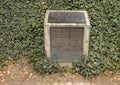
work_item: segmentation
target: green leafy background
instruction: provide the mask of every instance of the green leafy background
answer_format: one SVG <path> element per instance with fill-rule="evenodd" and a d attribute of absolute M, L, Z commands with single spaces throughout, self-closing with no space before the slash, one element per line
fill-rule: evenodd
<path fill-rule="evenodd" d="M 1 0 L 0 3 L 0 56 L 0 66 L 4 66 L 6 60 L 14 60 L 18 59 L 23 56 L 29 56 L 29 58 L 30 62 L 35 70 L 42 74 L 47 73 L 54 73 L 64 71 L 64 69 L 60 67 L 58 63 L 51 63 L 44 53 L 44 39 L 43 34 L 44 36 L 44 30 L 43 26 L 45 14 L 46 10 L 85 10 L 88 12 L 91 24 L 90 37 L 90 43 L 89 56 L 85 57 L 84 58 L 83 60 L 78 63 L 73 63 L 72 73 L 77 72 L 85 76 L 90 76 L 99 74 L 108 70 L 113 71 L 117 71 L 120 67 L 120 1 L 118 0 Z"/>

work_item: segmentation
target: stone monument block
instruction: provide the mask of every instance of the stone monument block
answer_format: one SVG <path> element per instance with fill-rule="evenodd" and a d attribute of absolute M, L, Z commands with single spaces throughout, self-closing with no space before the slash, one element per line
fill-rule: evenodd
<path fill-rule="evenodd" d="M 86 56 L 88 55 L 89 43 L 89 36 L 90 24 L 87 12 L 85 11 L 62 10 L 48 10 L 46 13 L 45 17 L 44 26 L 44 33 L 45 45 L 45 49 L 47 57 L 50 57 L 51 62 L 68 63 L 76 62 L 80 62 L 83 54 L 84 55 Z"/>

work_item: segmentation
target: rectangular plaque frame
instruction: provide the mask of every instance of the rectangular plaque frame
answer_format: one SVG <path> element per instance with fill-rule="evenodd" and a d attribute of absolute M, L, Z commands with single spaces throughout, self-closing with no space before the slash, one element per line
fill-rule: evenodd
<path fill-rule="evenodd" d="M 83 28 L 84 31 L 83 36 L 84 36 L 83 38 L 82 51 L 82 55 L 87 56 L 88 56 L 89 42 L 89 37 L 90 33 L 89 31 L 91 26 L 90 25 L 90 24 L 87 12 L 85 11 L 69 10 L 47 10 L 46 15 L 45 13 L 44 28 L 44 35 L 45 45 L 45 49 L 47 57 L 51 58 L 52 60 L 51 52 L 52 54 L 51 41 L 52 40 L 53 42 L 53 39 L 51 39 L 51 31 L 50 32 L 51 28 L 65 28 L 67 29 L 72 28 L 76 29 L 74 28 Z M 64 63 L 69 63 L 76 62 L 74 61 L 70 61 L 72 62 L 66 61 L 65 60 Z M 63 62 L 62 60 L 60 63 L 63 63 Z M 55 62 L 57 62 L 56 59 Z"/>

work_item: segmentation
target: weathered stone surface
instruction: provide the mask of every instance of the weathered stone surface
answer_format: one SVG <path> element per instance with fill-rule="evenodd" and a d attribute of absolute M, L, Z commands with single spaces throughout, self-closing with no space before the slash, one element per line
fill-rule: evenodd
<path fill-rule="evenodd" d="M 89 41 L 89 32 L 90 24 L 87 12 L 86 11 L 68 10 L 48 10 L 46 13 L 45 17 L 44 26 L 45 45 L 45 49 L 47 57 L 50 57 L 50 60 L 53 62 L 60 62 L 61 65 L 65 65 L 64 63 L 68 63 L 69 67 L 72 62 L 80 62 L 83 54 L 84 55 L 86 56 L 88 55 Z"/>

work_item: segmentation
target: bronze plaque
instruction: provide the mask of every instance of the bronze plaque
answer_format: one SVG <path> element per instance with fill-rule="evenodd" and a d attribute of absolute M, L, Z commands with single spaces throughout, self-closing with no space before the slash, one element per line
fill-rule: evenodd
<path fill-rule="evenodd" d="M 49 13 L 48 22 L 51 23 L 76 23 L 79 24 L 77 23 L 86 24 L 85 16 L 83 12 L 51 12 Z"/>
<path fill-rule="evenodd" d="M 83 45 L 83 40 L 84 28 L 82 27 L 51 27 L 50 30 L 50 47 L 51 53 L 50 53 L 52 63 L 53 62 L 78 62 L 80 61 L 82 57 Z"/>

